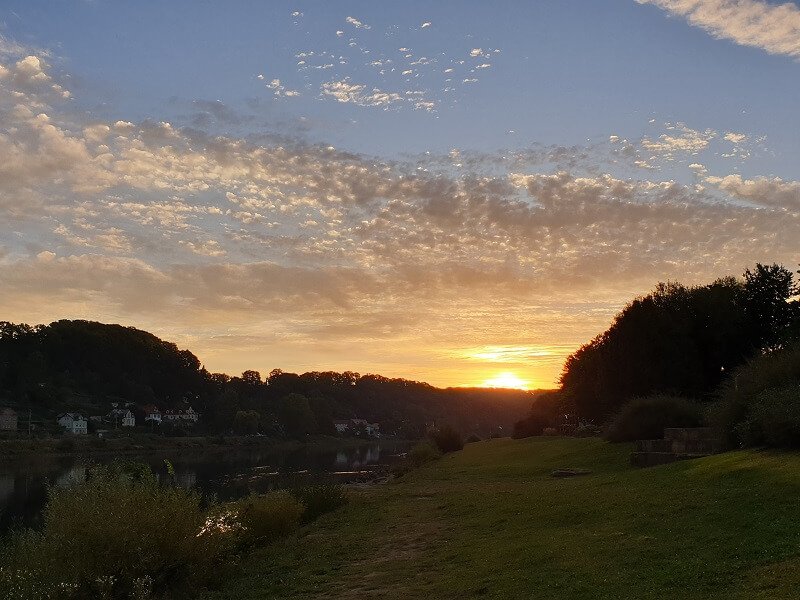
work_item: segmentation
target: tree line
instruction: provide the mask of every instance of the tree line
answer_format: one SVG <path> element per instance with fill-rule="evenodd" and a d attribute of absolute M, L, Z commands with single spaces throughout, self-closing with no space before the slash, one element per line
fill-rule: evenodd
<path fill-rule="evenodd" d="M 780 265 L 757 264 L 753 269 L 747 269 L 741 278 L 728 276 L 704 285 L 688 286 L 675 282 L 660 283 L 648 294 L 634 299 L 616 316 L 608 329 L 583 345 L 566 360 L 560 380 L 561 388 L 555 403 L 552 396 L 548 398 L 550 412 L 570 412 L 582 419 L 601 423 L 634 398 L 665 394 L 703 401 L 717 399 L 721 383 L 749 360 L 781 349 L 800 336 L 800 304 L 795 297 L 800 291 L 791 271 Z"/>
<path fill-rule="evenodd" d="M 197 432 L 302 436 L 335 433 L 333 419 L 359 418 L 380 423 L 382 432 L 410 438 L 422 437 L 429 425 L 447 423 L 467 434 L 473 432 L 483 436 L 509 430 L 531 403 L 532 395 L 526 391 L 452 388 L 439 389 L 422 382 L 351 372 L 310 372 L 298 374 L 275 369 L 264 376 L 257 370 L 246 370 L 239 376 L 208 372 L 195 355 L 147 332 L 131 327 L 80 320 L 60 320 L 45 326 L 0 322 L 0 404 L 31 411 L 44 420 L 62 411 L 109 411 L 111 403 L 155 404 L 161 409 L 181 409 L 190 405 L 202 415 Z"/>

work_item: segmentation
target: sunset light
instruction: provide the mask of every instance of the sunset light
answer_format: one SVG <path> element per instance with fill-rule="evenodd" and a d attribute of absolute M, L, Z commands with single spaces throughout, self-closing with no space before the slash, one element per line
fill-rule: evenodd
<path fill-rule="evenodd" d="M 504 372 L 499 374 L 495 377 L 484 381 L 481 387 L 495 388 L 518 389 L 526 390 L 531 388 L 530 387 L 531 382 L 522 379 L 510 372 Z"/>
<path fill-rule="evenodd" d="M 797 252 L 800 147 L 785 125 L 798 120 L 792 102 L 777 103 L 764 89 L 779 89 L 784 100 L 799 96 L 798 62 L 797 5 L 749 0 L 741 23 L 728 14 L 741 2 L 690 2 L 639 0 L 626 3 L 515 2 L 498 11 L 489 3 L 473 3 L 455 20 L 451 3 L 335 3 L 318 1 L 227 3 L 217 10 L 196 11 L 193 3 L 45 3 L 35 0 L 4 0 L 0 14 L 0 161 L 0 318 L 17 323 L 44 324 L 61 319 L 96 320 L 140 328 L 192 350 L 209 372 L 350 370 L 449 386 L 557 387 L 566 357 L 607 327 L 632 296 L 648 293 L 659 280 L 695 284 L 739 273 L 757 257 L 793 265 Z M 761 79 L 745 86 L 741 65 L 749 64 Z"/>
<path fill-rule="evenodd" d="M 433 1 L 0 0 L 0 598 L 330 598 L 339 596 L 402 598 L 647 598 L 796 600 L 800 586 L 800 520 L 797 516 L 800 444 L 800 0 Z"/>

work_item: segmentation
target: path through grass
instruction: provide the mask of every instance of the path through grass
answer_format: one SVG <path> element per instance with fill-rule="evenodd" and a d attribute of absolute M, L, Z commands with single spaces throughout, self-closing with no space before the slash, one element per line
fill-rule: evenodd
<path fill-rule="evenodd" d="M 328 515 L 293 536 L 245 559 L 242 576 L 207 596 L 208 600 L 271 598 L 469 598 L 606 599 L 691 598 L 775 599 L 800 597 L 800 454 L 736 452 L 649 469 L 633 469 L 628 466 L 629 445 L 610 445 L 596 439 L 531 438 L 476 443 L 410 474 L 397 483 L 354 491 L 349 506 Z M 589 468 L 593 474 L 572 479 L 550 478 L 553 468 Z"/>

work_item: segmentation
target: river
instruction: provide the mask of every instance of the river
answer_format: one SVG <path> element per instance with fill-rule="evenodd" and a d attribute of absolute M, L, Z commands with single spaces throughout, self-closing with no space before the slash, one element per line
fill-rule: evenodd
<path fill-rule="evenodd" d="M 167 477 L 165 458 L 173 465 L 176 483 L 183 487 L 197 490 L 207 497 L 214 496 L 222 501 L 240 498 L 252 492 L 260 493 L 293 486 L 330 481 L 343 482 L 384 470 L 393 463 L 399 461 L 412 444 L 407 442 L 381 440 L 354 447 L 350 446 L 337 449 L 320 449 L 311 445 L 290 449 L 259 448 L 255 449 L 218 448 L 171 454 L 167 451 L 123 458 L 149 464 L 159 478 Z M 93 464 L 107 464 L 116 458 L 108 456 L 29 456 L 15 458 L 3 458 L 0 464 L 0 534 L 15 525 L 35 527 L 41 524 L 41 514 L 46 503 L 48 486 L 63 488 L 85 481 L 87 467 Z"/>

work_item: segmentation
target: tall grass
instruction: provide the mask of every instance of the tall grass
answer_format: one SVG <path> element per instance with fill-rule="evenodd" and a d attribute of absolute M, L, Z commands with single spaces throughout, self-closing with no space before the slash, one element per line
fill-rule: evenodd
<path fill-rule="evenodd" d="M 140 600 L 169 593 L 170 598 L 194 598 L 201 588 L 222 582 L 236 564 L 240 553 L 253 546 L 265 544 L 287 535 L 298 526 L 309 506 L 318 514 L 335 494 L 329 490 L 324 492 L 307 491 L 303 502 L 287 492 L 275 492 L 261 496 L 251 496 L 239 501 L 205 507 L 199 494 L 176 487 L 161 486 L 147 466 L 116 463 L 110 467 L 93 467 L 85 483 L 68 489 L 50 489 L 42 530 L 20 530 L 13 532 L 0 547 L 0 598 L 11 600 L 106 598 L 134 598 Z M 345 496 L 339 489 L 339 500 Z"/>

